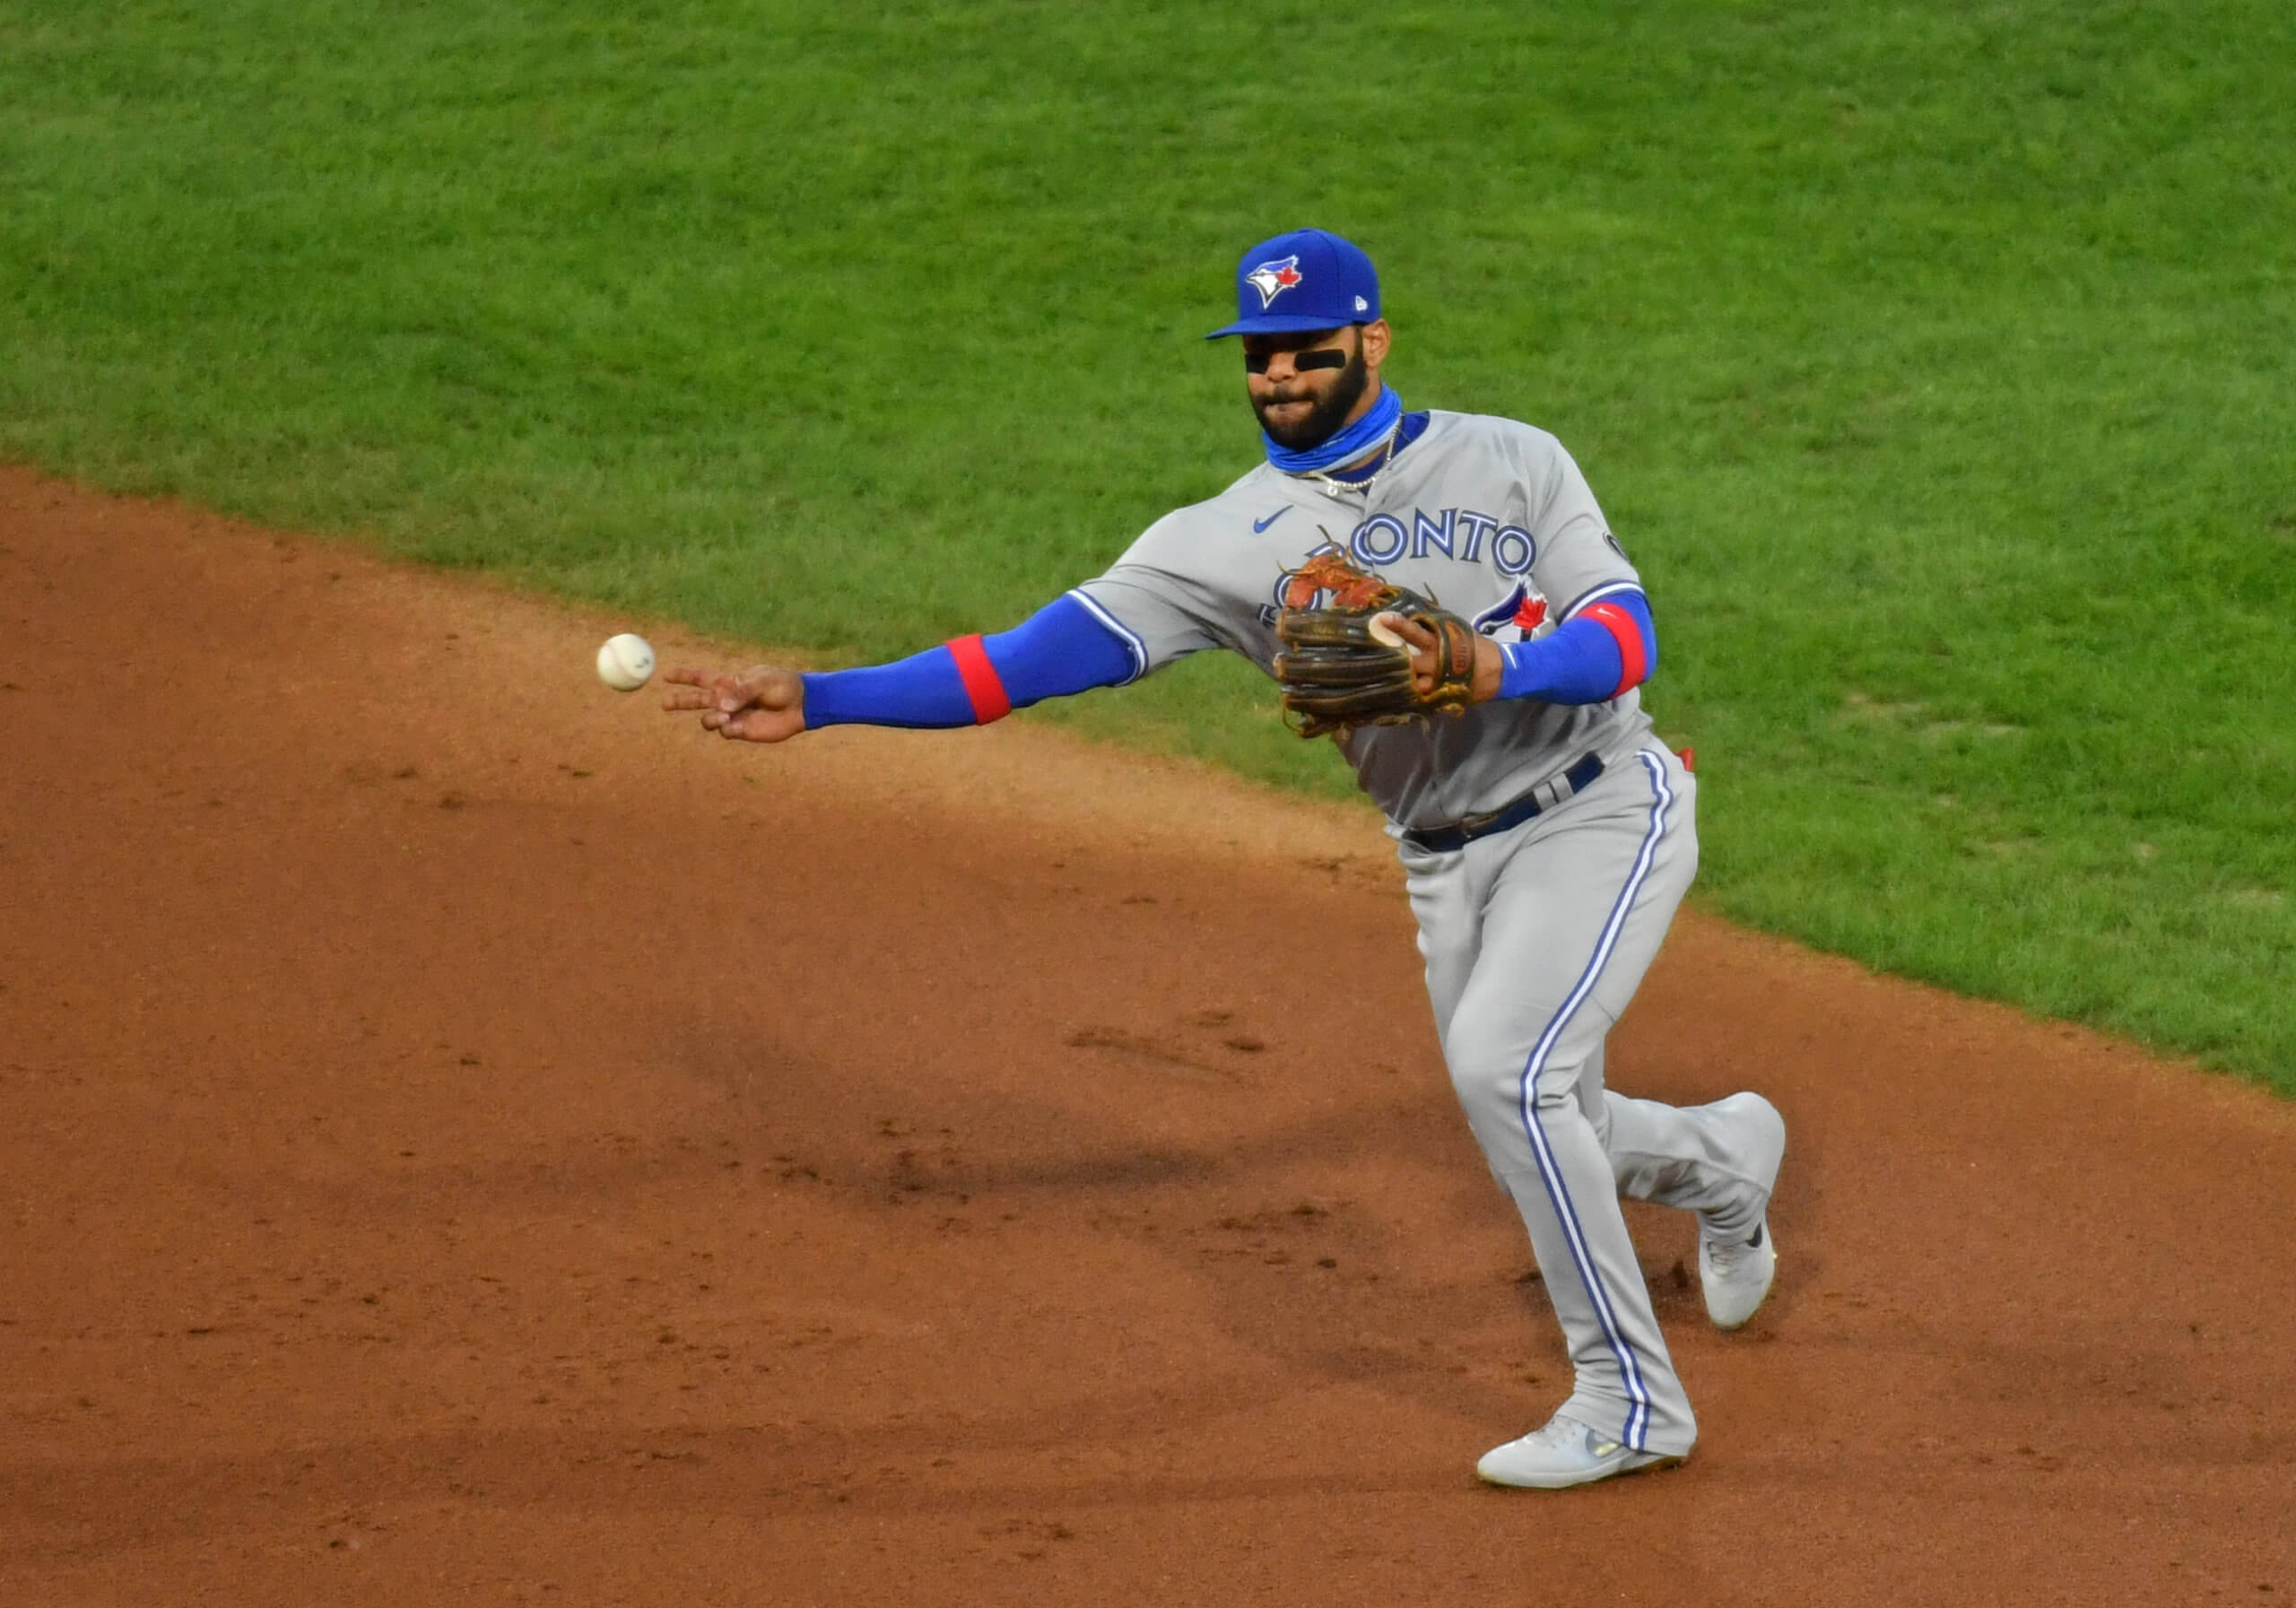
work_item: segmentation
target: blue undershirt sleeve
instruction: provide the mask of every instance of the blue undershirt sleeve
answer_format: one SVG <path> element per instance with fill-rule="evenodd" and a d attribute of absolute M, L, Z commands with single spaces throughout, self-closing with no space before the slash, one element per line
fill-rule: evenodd
<path fill-rule="evenodd" d="M 1064 595 L 1010 630 L 985 637 L 983 646 L 1013 708 L 1129 680 L 1136 671 L 1131 649 L 1073 595 Z M 944 644 L 888 665 L 804 675 L 805 719 L 808 729 L 840 724 L 865 724 L 916 728 L 938 728 L 974 725 L 977 712 L 951 649 Z"/>
<path fill-rule="evenodd" d="M 1625 655 L 1617 638 L 1604 622 L 1581 612 L 1546 636 L 1526 642 L 1500 645 L 1506 663 L 1498 696 L 1504 699 L 1526 698 L 1556 704 L 1585 704 L 1605 701 L 1625 691 Z M 1657 643 L 1646 597 L 1636 590 L 1608 594 L 1601 600 L 1614 605 L 1631 620 L 1641 638 L 1641 674 L 1631 685 L 1647 680 L 1657 664 Z"/>
<path fill-rule="evenodd" d="M 907 658 L 888 664 L 834 672 L 805 674 L 804 712 L 807 729 L 843 724 L 865 724 L 917 728 L 950 727 L 974 724 L 974 713 L 952 653 L 946 646 L 937 646 Z"/>
<path fill-rule="evenodd" d="M 1023 708 L 1050 697 L 1073 695 L 1091 689 L 1121 684 L 1134 678 L 1138 669 L 1132 648 L 1073 593 L 1062 595 L 1010 630 L 985 637 L 985 646 L 1014 708 Z"/>

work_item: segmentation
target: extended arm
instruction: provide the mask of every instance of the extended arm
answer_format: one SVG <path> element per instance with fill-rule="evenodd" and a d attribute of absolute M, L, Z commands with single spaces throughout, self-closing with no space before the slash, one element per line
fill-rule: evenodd
<path fill-rule="evenodd" d="M 681 686 L 665 700 L 665 709 L 702 712 L 703 726 L 728 738 L 775 743 L 822 726 L 854 723 L 930 729 L 986 723 L 1043 700 L 1127 682 L 1141 673 L 1135 649 L 1078 594 L 1070 592 L 1006 632 L 963 637 L 894 663 L 839 672 L 804 674 L 761 665 L 735 677 L 674 669 L 665 678 Z"/>

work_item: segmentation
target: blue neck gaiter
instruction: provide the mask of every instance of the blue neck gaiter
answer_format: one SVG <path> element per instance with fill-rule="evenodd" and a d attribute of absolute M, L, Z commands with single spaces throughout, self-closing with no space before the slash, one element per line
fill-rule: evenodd
<path fill-rule="evenodd" d="M 1295 450 L 1285 448 L 1262 431 L 1268 463 L 1285 473 L 1297 474 L 1327 470 L 1362 456 L 1379 444 L 1396 426 L 1403 411 L 1401 402 L 1393 389 L 1383 385 L 1373 407 L 1357 422 L 1311 448 Z"/>

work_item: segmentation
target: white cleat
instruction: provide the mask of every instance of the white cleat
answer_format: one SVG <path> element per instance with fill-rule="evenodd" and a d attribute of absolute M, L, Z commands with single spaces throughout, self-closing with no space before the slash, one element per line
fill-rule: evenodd
<path fill-rule="evenodd" d="M 1635 1450 L 1578 1421 L 1559 1413 L 1542 1429 L 1488 1451 L 1476 1465 L 1477 1476 L 1488 1483 L 1513 1488 L 1562 1489 L 1643 1470 L 1674 1466 L 1684 1461 L 1684 1456 Z"/>
<path fill-rule="evenodd" d="M 1744 1326 L 1761 1307 L 1774 1280 L 1777 1265 L 1775 1247 L 1765 1221 L 1747 1242 L 1719 1245 L 1701 1238 L 1699 1253 L 1700 1277 L 1709 1318 L 1717 1327 L 1731 1331 Z"/>
<path fill-rule="evenodd" d="M 1762 1305 L 1774 1282 L 1777 1265 L 1775 1244 L 1764 1216 L 1745 1240 L 1719 1241 L 1701 1232 L 1699 1249 L 1700 1283 L 1710 1320 L 1719 1328 L 1731 1331 L 1745 1325 Z M 1786 1136 L 1783 1118 L 1770 1103 L 1759 1095 L 1748 1092 L 1731 1096 L 1716 1105 L 1728 1108 L 1749 1125 L 1748 1153 L 1766 1204 L 1782 1162 Z"/>

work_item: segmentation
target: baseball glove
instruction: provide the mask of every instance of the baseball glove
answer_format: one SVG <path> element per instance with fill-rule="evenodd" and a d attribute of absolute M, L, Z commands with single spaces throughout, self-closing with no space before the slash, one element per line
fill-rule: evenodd
<path fill-rule="evenodd" d="M 1468 622 L 1425 597 L 1358 569 L 1337 552 L 1318 553 L 1288 577 L 1274 629 L 1284 648 L 1274 659 L 1286 725 L 1304 738 L 1346 733 L 1358 726 L 1406 723 L 1464 710 L 1471 701 L 1476 637 Z M 1437 639 L 1438 672 L 1432 691 L 1421 691 L 1408 648 L 1390 627 L 1373 625 L 1381 613 L 1396 613 L 1432 631 Z"/>

